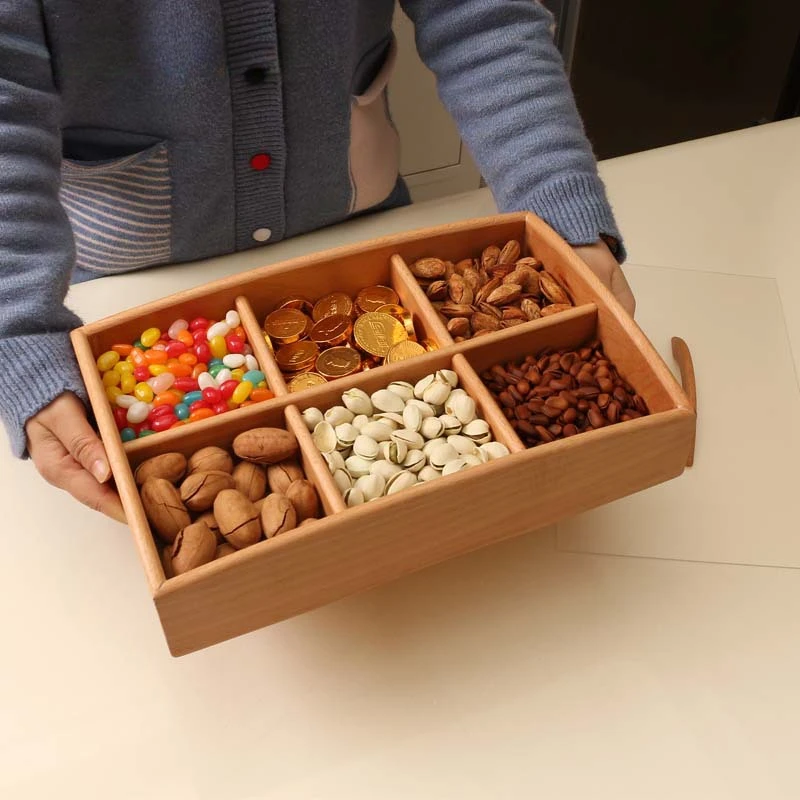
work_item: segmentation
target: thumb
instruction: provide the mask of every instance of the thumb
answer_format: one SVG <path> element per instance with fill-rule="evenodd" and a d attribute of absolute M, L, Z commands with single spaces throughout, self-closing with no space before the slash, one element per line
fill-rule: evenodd
<path fill-rule="evenodd" d="M 104 483 L 111 478 L 110 466 L 102 442 L 89 424 L 82 404 L 76 397 L 66 396 L 61 398 L 76 408 L 69 408 L 65 402 L 62 407 L 53 408 L 47 425 L 55 437 L 60 441 L 74 459 L 100 483 Z"/>

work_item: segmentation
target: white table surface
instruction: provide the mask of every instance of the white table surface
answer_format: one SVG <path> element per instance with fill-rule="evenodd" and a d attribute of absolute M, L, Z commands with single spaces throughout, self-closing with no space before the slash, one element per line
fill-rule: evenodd
<path fill-rule="evenodd" d="M 700 407 L 696 466 L 677 480 L 548 529 L 440 565 L 381 588 L 179 660 L 169 657 L 128 531 L 83 509 L 0 450 L 0 503 L 5 515 L 0 602 L 4 611 L 0 683 L 0 798 L 178 799 L 182 800 L 466 798 L 798 798 L 800 792 L 796 753 L 800 704 L 800 531 L 796 509 L 800 436 L 800 245 L 797 238 L 800 182 L 800 121 L 791 121 L 618 159 L 601 166 L 630 250 L 629 273 L 639 300 L 638 321 L 665 356 L 673 333 L 686 336 L 695 356 Z M 88 320 L 235 271 L 374 235 L 491 213 L 492 197 L 481 191 L 388 213 L 238 256 L 93 282 L 74 289 L 69 303 Z"/>

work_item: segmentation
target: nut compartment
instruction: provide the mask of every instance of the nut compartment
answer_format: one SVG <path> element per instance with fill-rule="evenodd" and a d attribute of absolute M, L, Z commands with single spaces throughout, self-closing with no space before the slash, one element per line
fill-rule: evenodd
<path fill-rule="evenodd" d="M 531 530 L 678 475 L 685 465 L 696 420 L 685 395 L 644 335 L 574 253 L 551 229 L 533 215 L 513 214 L 391 236 L 255 270 L 191 290 L 74 331 L 73 340 L 124 505 L 171 652 L 178 656 L 272 623 L 456 555 Z M 566 287 L 576 303 L 576 308 L 458 344 L 445 344 L 440 350 L 291 395 L 274 386 L 275 399 L 126 445 L 121 444 L 99 380 L 93 381 L 95 349 L 132 321 L 160 313 L 170 317 L 189 308 L 208 309 L 210 297 L 222 308 L 235 304 L 269 380 L 272 376 L 250 330 L 259 317 L 248 309 L 255 289 L 269 281 L 290 291 L 299 273 L 312 267 L 320 282 L 314 295 L 339 288 L 338 273 L 360 275 L 362 286 L 393 270 L 398 286 L 407 276 L 393 255 L 407 261 L 434 252 L 450 259 L 511 237 L 525 242 Z M 167 580 L 141 505 L 132 470 L 149 455 L 173 451 L 186 454 L 205 444 L 228 446 L 238 432 L 266 423 L 292 428 L 299 441 L 306 475 L 316 484 L 327 515 L 323 518 Z M 454 369 L 501 441 L 508 443 L 511 455 L 438 481 L 355 508 L 344 508 L 340 494 L 300 417 L 302 409 L 336 398 L 350 386 L 378 388 L 401 376 L 425 374 L 443 366 Z M 645 399 L 653 415 L 526 451 L 475 372 L 497 361 L 545 347 L 575 344 L 598 335 L 611 359 Z M 418 303 L 420 313 L 435 330 L 430 310 Z M 411 308 L 415 294 L 409 285 L 404 300 Z M 437 522 L 437 537 L 430 537 L 430 520 Z"/>

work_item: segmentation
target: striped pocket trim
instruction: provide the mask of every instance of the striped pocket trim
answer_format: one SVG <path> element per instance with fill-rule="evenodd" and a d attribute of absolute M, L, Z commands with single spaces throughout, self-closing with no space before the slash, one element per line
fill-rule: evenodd
<path fill-rule="evenodd" d="M 63 161 L 60 197 L 70 221 L 75 239 L 77 266 L 93 272 L 112 273 L 132 270 L 170 261 L 171 252 L 171 221 L 172 191 L 166 143 L 160 143 L 140 153 L 110 162 L 97 164 Z"/>

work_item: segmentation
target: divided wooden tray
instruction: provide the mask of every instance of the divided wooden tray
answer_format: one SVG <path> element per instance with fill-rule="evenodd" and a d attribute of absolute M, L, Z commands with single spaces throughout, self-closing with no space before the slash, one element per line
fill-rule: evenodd
<path fill-rule="evenodd" d="M 574 252 L 548 225 L 530 213 L 491 217 L 385 237 L 253 270 L 156 301 L 77 329 L 71 336 L 97 421 L 171 653 L 185 654 L 270 624 L 470 550 L 529 531 L 680 475 L 686 465 L 695 432 L 694 407 L 644 334 Z M 318 489 L 326 515 L 323 519 L 167 580 L 135 484 L 132 470 L 146 458 L 169 450 L 188 454 L 205 445 L 229 446 L 236 434 L 261 425 L 284 426 L 298 436 L 305 473 Z M 456 371 L 498 440 L 508 445 L 512 455 L 361 506 L 347 509 L 300 416 L 304 408 L 336 405 L 343 390 L 355 385 L 372 392 L 396 379 L 413 381 L 443 366 Z M 276 399 L 123 444 L 95 364 L 96 357 L 116 342 L 132 341 L 148 326 L 166 327 L 174 318 L 218 315 L 235 306 Z M 381 367 L 291 395 L 261 334 L 263 319 L 281 297 L 297 292 L 314 298 L 335 290 L 353 292 L 376 283 L 391 284 L 414 316 L 420 334 L 435 341 L 441 349 L 411 360 Z M 491 364 L 535 353 L 546 347 L 576 346 L 597 337 L 620 372 L 646 401 L 651 415 L 526 450 L 477 375 Z M 456 345 L 406 265 L 429 254 L 456 261 L 513 238 L 523 243 L 523 254 L 535 254 L 569 291 L 576 308 Z"/>

